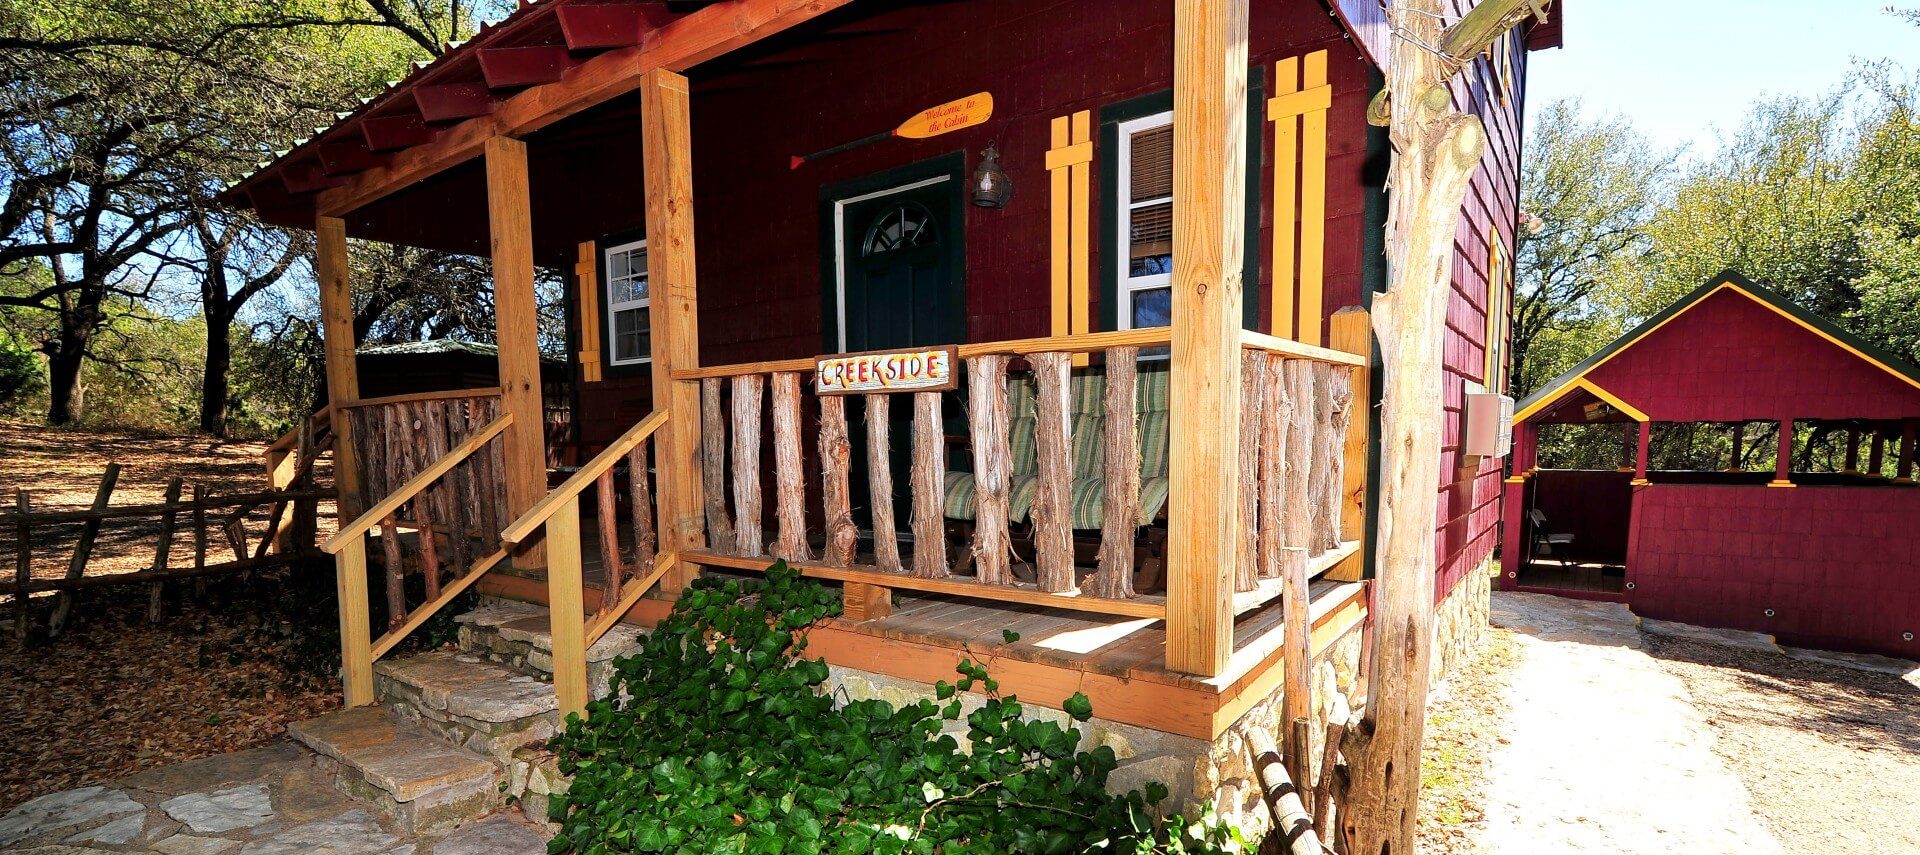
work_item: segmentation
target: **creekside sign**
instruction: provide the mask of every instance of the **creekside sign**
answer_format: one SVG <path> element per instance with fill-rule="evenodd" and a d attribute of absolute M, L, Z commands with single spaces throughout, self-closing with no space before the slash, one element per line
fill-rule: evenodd
<path fill-rule="evenodd" d="M 955 370 L 957 347 L 949 347 L 894 351 L 883 351 L 827 356 L 818 359 L 815 374 L 816 394 L 823 395 L 935 391 L 952 390 L 958 385 Z"/>

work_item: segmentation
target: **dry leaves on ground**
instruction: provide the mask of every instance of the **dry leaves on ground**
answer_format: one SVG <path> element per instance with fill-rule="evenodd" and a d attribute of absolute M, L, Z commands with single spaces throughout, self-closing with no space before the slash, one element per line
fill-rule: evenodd
<path fill-rule="evenodd" d="M 1501 736 L 1511 670 L 1519 662 L 1520 650 L 1510 631 L 1490 626 L 1470 657 L 1453 668 L 1442 690 L 1429 705 L 1423 749 L 1418 835 L 1420 852 L 1453 853 L 1470 851 L 1472 830 L 1484 821 L 1484 791 L 1488 761 Z"/>

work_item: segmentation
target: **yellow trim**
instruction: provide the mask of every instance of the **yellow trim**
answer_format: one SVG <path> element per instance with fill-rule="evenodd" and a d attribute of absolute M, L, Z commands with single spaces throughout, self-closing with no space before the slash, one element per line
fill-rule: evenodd
<path fill-rule="evenodd" d="M 1072 150 L 1085 150 L 1087 157 L 1068 166 L 1072 201 L 1069 241 L 1069 325 L 1072 334 L 1089 333 L 1090 295 L 1090 217 L 1091 199 L 1090 178 L 1092 155 L 1092 127 L 1090 111 L 1082 110 L 1071 115 L 1071 130 Z M 1078 352 L 1070 357 L 1073 367 L 1086 367 L 1090 362 L 1090 354 Z"/>
<path fill-rule="evenodd" d="M 1650 420 L 1645 414 L 1590 380 L 1583 374 L 1564 386 L 1553 396 L 1542 398 L 1533 405 L 1516 413 L 1513 418 L 1513 424 L 1519 425 L 1535 414 L 1561 401 L 1569 391 L 1575 388 L 1583 389 L 1638 422 L 1646 422 Z"/>
<path fill-rule="evenodd" d="M 1091 141 L 1084 141 L 1052 149 L 1046 153 L 1046 169 L 1051 171 L 1079 164 L 1091 162 L 1094 156 Z"/>
<path fill-rule="evenodd" d="M 583 382 L 598 382 L 602 379 L 600 311 L 602 298 L 598 286 L 598 269 L 599 261 L 597 244 L 593 241 L 578 243 L 575 270 L 575 287 L 579 310 L 580 351 L 578 355 Z"/>
<path fill-rule="evenodd" d="M 1649 479 L 1643 478 L 1635 478 L 1630 481 L 1630 486 L 1649 486 L 1651 482 Z"/>
<path fill-rule="evenodd" d="M 1271 117 L 1274 127 L 1272 270 L 1270 318 L 1270 333 L 1277 337 L 1291 339 L 1295 337 L 1295 309 L 1294 290 L 1297 175 L 1294 166 L 1298 157 L 1298 117 L 1289 115 L 1282 117 Z M 1299 58 L 1290 56 L 1275 63 L 1274 88 L 1277 98 L 1294 92 L 1297 87 Z"/>
<path fill-rule="evenodd" d="M 1792 488 L 1798 486 L 1790 481 L 1774 480 L 1769 482 L 1766 486 L 1770 488 Z"/>
<path fill-rule="evenodd" d="M 1301 156 L 1299 341 L 1313 345 L 1322 345 L 1324 313 L 1323 305 L 1327 150 L 1327 110 L 1319 110 L 1302 115 Z M 1322 50 L 1305 55 L 1303 66 L 1303 87 L 1310 88 L 1327 85 L 1328 51 Z"/>
<path fill-rule="evenodd" d="M 1297 91 L 1287 91 L 1276 95 L 1267 101 L 1267 116 L 1269 120 L 1275 120 L 1304 115 L 1311 112 L 1330 109 L 1332 92 L 1331 87 L 1325 84 Z"/>

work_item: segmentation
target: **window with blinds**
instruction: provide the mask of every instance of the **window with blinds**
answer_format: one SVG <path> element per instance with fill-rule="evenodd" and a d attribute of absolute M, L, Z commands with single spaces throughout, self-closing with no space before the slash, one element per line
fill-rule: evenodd
<path fill-rule="evenodd" d="M 1173 156 L 1172 114 L 1168 112 L 1124 122 L 1118 127 L 1120 146 L 1116 161 L 1120 175 L 1127 176 L 1115 205 L 1125 253 L 1122 275 L 1117 283 L 1118 319 L 1122 328 L 1161 326 L 1171 322 L 1171 288 Z"/>

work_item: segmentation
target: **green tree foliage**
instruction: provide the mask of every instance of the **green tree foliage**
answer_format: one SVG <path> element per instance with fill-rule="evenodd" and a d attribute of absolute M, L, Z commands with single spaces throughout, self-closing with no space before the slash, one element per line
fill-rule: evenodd
<path fill-rule="evenodd" d="M 1162 815 L 1153 805 L 1167 797 L 1159 784 L 1117 798 L 1106 793 L 1106 780 L 1118 761 L 1107 745 L 1081 752 L 1079 731 L 1052 721 L 1026 719 L 1017 699 L 1002 695 L 984 667 L 965 661 L 954 684 L 937 683 L 936 697 L 901 707 L 873 699 L 839 705 L 822 689 L 829 671 L 824 661 L 802 659 L 806 627 L 839 611 L 837 594 L 780 563 L 762 580 L 699 579 L 634 656 L 617 662 L 612 697 L 592 703 L 586 722 L 572 716 L 556 743 L 563 773 L 574 776 L 568 795 L 550 809 L 564 825 L 550 852 L 841 853 L 945 853 L 1216 852 L 1241 843 L 1235 830 L 1212 821 Z M 1086 698 L 1077 694 L 1063 705 L 1067 715 L 1084 722 L 1094 713 Z M 962 693 L 983 690 L 986 701 L 963 716 Z M 946 730 L 964 722 L 967 747 Z"/>
<path fill-rule="evenodd" d="M 1920 135 L 1920 119 L 1913 92 L 1881 68 L 1841 91 L 1823 97 L 1762 100 L 1713 155 L 1676 163 L 1618 120 L 1593 120 L 1568 103 L 1549 106 L 1531 137 L 1524 177 L 1522 209 L 1545 221 L 1537 236 L 1521 230 L 1515 328 L 1515 389 L 1522 395 L 1535 391 L 1627 330 L 1725 269 L 1734 268 L 1898 356 L 1920 357 Z M 1652 453 L 1654 467 L 1722 469 L 1731 453 L 1728 428 L 1655 431 Z M 1605 468 L 1621 458 L 1623 443 L 1612 429 L 1543 432 L 1540 456 L 1544 465 Z M 1807 436 L 1815 458 L 1831 455 L 1832 437 L 1819 430 Z M 1748 457 L 1771 452 L 1755 426 Z"/>

